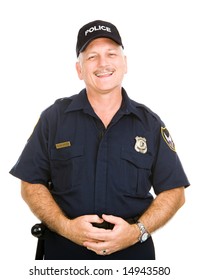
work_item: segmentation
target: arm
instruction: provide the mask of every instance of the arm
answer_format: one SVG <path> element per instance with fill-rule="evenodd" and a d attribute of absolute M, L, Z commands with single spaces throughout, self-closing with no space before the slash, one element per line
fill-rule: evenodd
<path fill-rule="evenodd" d="M 94 233 L 104 231 L 103 229 L 99 229 L 92 226 L 91 222 L 100 223 L 104 221 L 96 215 L 88 215 L 82 216 L 72 220 L 66 217 L 65 215 L 55 201 L 49 191 L 44 185 L 40 184 L 31 184 L 27 182 L 22 181 L 21 186 L 21 194 L 23 199 L 27 203 L 31 210 L 41 221 L 47 225 L 49 229 L 56 232 L 62 236 L 67 238 L 82 246 L 85 241 L 92 241 L 96 242 L 97 240 L 88 237 L 90 233 Z"/>
<path fill-rule="evenodd" d="M 119 217 L 103 215 L 103 219 L 111 223 L 116 224 L 111 232 L 102 233 L 102 236 L 97 235 L 94 237 L 105 241 L 97 243 L 91 242 L 85 242 L 84 245 L 98 254 L 102 254 L 102 250 L 106 250 L 108 254 L 121 250 L 137 243 L 140 233 L 138 226 L 135 224 L 130 225 L 125 221 Z M 169 221 L 177 211 L 185 202 L 184 193 L 184 187 L 180 187 L 171 190 L 165 191 L 161 193 L 156 197 L 151 205 L 147 210 L 140 218 L 139 220 L 143 223 L 147 230 L 151 233 L 158 229 Z"/>
<path fill-rule="evenodd" d="M 184 189 L 184 187 L 180 187 L 174 189 L 168 190 L 161 193 L 156 197 L 151 205 L 144 214 L 140 217 L 140 221 L 143 223 L 147 230 L 151 233 L 155 231 L 167 223 L 174 215 L 185 202 Z"/>
<path fill-rule="evenodd" d="M 33 213 L 43 222 L 51 229 L 58 232 L 63 232 L 66 221 L 67 223 L 67 218 L 66 218 L 61 210 L 56 203 L 48 190 L 44 185 L 40 184 L 31 184 L 27 182 L 22 181 L 21 184 L 21 193 L 22 197 L 24 200 L 28 205 Z"/>

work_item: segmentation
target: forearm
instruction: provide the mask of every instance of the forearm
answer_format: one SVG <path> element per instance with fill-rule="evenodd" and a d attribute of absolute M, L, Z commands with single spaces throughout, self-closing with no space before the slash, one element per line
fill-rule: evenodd
<path fill-rule="evenodd" d="M 181 188 L 177 188 L 170 190 L 165 191 L 161 193 L 156 197 L 151 205 L 144 214 L 140 217 L 140 221 L 143 223 L 147 230 L 151 233 L 158 229 L 164 225 L 172 218 L 179 208 L 183 205 L 185 201 L 184 192 L 184 187 L 179 187 Z"/>
<path fill-rule="evenodd" d="M 64 214 L 53 198 L 49 191 L 44 185 L 40 184 L 32 184 L 22 181 L 21 186 L 21 193 L 22 197 L 26 203 L 27 203 L 31 210 L 34 214 L 36 216 L 52 230 L 60 234 L 61 235 L 65 235 L 66 225 L 68 221 L 68 219 Z"/>
<path fill-rule="evenodd" d="M 82 245 L 85 241 L 92 240 L 98 241 L 97 239 L 95 240 L 93 234 L 95 234 L 95 231 L 106 231 L 103 229 L 98 229 L 92 226 L 92 223 L 100 223 L 104 221 L 96 215 L 87 215 L 79 217 L 75 219 L 71 219 L 67 218 L 55 201 L 49 191 L 44 185 L 38 184 L 31 184 L 26 182 L 22 182 L 21 191 L 22 196 L 25 201 L 28 205 L 33 213 L 44 223 L 53 231 L 66 238 L 69 239 L 77 244 Z"/>

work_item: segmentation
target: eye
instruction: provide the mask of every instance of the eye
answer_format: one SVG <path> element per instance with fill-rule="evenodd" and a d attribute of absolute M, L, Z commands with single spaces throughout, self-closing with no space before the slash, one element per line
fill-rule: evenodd
<path fill-rule="evenodd" d="M 95 55 L 89 55 L 87 59 L 88 60 L 92 60 L 97 56 Z"/>
<path fill-rule="evenodd" d="M 116 55 L 116 53 L 109 53 L 110 58 L 111 57 L 115 57 Z"/>

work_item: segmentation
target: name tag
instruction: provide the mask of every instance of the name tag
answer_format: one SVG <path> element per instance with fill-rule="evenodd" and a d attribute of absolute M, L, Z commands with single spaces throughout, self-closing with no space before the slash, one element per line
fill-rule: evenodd
<path fill-rule="evenodd" d="M 70 147 L 71 146 L 71 142 L 69 141 L 67 141 L 65 142 L 58 143 L 54 146 L 56 146 L 56 149 L 62 149 L 60 148 Z"/>

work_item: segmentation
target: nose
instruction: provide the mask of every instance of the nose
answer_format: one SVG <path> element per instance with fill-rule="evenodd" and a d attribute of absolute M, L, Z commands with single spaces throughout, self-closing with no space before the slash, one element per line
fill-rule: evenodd
<path fill-rule="evenodd" d="M 106 55 L 100 55 L 98 61 L 99 66 L 102 67 L 109 65 L 108 64 L 108 59 Z"/>

